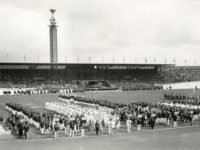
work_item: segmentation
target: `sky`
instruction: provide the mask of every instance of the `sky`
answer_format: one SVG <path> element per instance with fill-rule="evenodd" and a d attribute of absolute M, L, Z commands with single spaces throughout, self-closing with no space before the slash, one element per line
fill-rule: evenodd
<path fill-rule="evenodd" d="M 0 0 L 0 62 L 50 62 L 49 33 L 49 20 L 51 15 L 49 9 L 53 8 L 56 9 L 55 16 L 58 26 L 58 61 L 61 63 L 71 62 L 88 63 L 114 63 L 175 63 L 178 65 L 200 65 L 200 0 Z"/>

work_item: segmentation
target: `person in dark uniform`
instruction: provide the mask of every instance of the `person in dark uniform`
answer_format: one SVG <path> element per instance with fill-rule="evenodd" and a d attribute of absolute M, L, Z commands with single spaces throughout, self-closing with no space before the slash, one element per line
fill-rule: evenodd
<path fill-rule="evenodd" d="M 23 136 L 23 124 L 20 122 L 19 121 L 17 125 L 18 131 L 18 133 L 19 137 Z"/>
<path fill-rule="evenodd" d="M 155 117 L 151 117 L 149 121 L 149 123 L 152 129 L 153 130 L 155 126 Z"/>
<path fill-rule="evenodd" d="M 3 117 L 4 116 L 0 115 L 0 124 L 4 123 L 3 122 Z"/>
<path fill-rule="evenodd" d="M 188 113 L 188 118 L 190 122 L 191 126 L 192 126 L 193 115 L 190 113 Z"/>
<path fill-rule="evenodd" d="M 26 140 L 27 139 L 28 135 L 29 128 L 28 123 L 26 120 L 24 127 L 23 125 L 24 136 Z"/>
<path fill-rule="evenodd" d="M 177 115 L 175 114 L 173 114 L 174 126 L 175 127 L 177 127 Z"/>
<path fill-rule="evenodd" d="M 96 135 L 98 136 L 99 131 L 100 127 L 100 125 L 97 120 L 95 124 Z"/>

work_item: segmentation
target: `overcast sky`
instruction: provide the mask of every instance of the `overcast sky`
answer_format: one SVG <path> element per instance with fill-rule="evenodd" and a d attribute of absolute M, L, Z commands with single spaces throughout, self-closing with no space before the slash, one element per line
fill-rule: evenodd
<path fill-rule="evenodd" d="M 23 62 L 26 56 L 26 62 L 38 62 L 38 57 L 40 62 L 49 62 L 49 23 L 50 15 L 49 8 L 57 9 L 55 15 L 58 26 L 58 50 L 59 62 L 76 62 L 79 55 L 79 62 L 88 62 L 90 57 L 92 62 L 112 62 L 114 56 L 114 62 L 123 62 L 123 56 L 126 63 L 132 62 L 143 63 L 146 57 L 148 63 L 152 63 L 156 58 L 156 63 L 164 63 L 165 57 L 168 63 L 172 63 L 172 59 L 176 59 L 176 63 L 180 65 L 184 65 L 187 59 L 186 65 L 194 65 L 196 60 L 196 64 L 200 65 L 200 0 L 0 0 L 0 61 L 19 62 Z"/>

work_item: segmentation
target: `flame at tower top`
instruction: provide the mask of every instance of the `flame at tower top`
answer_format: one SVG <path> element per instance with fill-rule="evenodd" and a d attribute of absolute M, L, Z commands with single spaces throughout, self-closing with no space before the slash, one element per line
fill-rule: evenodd
<path fill-rule="evenodd" d="M 56 21 L 54 15 L 54 14 L 56 10 L 54 9 L 50 9 L 49 11 L 51 12 L 50 25 L 51 26 L 56 26 Z"/>

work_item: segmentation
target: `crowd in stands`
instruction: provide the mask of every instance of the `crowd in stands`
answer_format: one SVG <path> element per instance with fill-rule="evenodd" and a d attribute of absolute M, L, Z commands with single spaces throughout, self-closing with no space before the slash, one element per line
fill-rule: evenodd
<path fill-rule="evenodd" d="M 72 83 L 64 81 L 45 81 L 47 80 L 39 81 L 29 80 L 21 81 L 17 81 L 10 80 L 6 81 L 0 81 L 0 88 L 18 88 L 20 89 L 25 88 L 29 88 L 46 89 L 55 89 L 70 88 L 74 88 L 77 86 Z"/>
<path fill-rule="evenodd" d="M 124 73 L 119 71 L 112 74 L 112 75 L 102 76 L 101 73 L 90 79 L 94 79 L 96 80 L 84 79 L 84 77 L 80 77 L 80 80 L 63 80 L 60 78 L 58 78 L 55 73 L 53 76 L 56 79 L 52 80 L 43 78 L 39 79 L 30 79 L 28 74 L 24 74 L 24 78 L 18 78 L 13 75 L 12 77 L 6 74 L 0 77 L 0 88 L 26 88 L 49 89 L 54 89 L 71 88 L 76 91 L 81 90 L 85 91 L 94 89 L 98 90 L 102 89 L 103 90 L 108 90 L 112 89 L 117 88 L 127 91 L 128 90 L 142 90 L 159 89 L 163 88 L 161 86 L 157 86 L 158 84 L 167 83 L 181 82 L 190 81 L 200 81 L 200 67 L 196 66 L 176 66 L 171 68 L 162 69 L 161 71 L 143 70 L 137 70 Z"/>
<path fill-rule="evenodd" d="M 18 82 L 4 81 L 0 81 L 0 88 L 17 89 L 37 89 L 35 90 L 26 90 L 26 92 L 22 90 L 19 90 L 14 93 L 14 95 L 29 94 L 37 94 L 58 93 L 63 93 L 65 92 L 63 92 L 59 90 L 66 89 L 70 89 L 70 91 L 65 93 L 75 92 L 96 91 L 113 91 L 120 90 L 124 91 L 143 90 L 151 90 L 162 89 L 162 86 L 155 85 L 154 83 L 148 82 L 150 83 L 144 82 L 136 82 L 133 80 L 120 80 L 122 81 L 114 80 L 108 80 L 110 81 L 104 80 L 80 80 L 76 81 L 73 81 L 69 83 L 64 81 L 51 81 L 46 82 L 40 81 L 32 81 L 30 82 L 26 81 Z M 12 94 L 8 91 L 5 91 L 5 95 L 7 95 Z"/>
<path fill-rule="evenodd" d="M 27 88 L 48 89 L 54 89 L 71 88 L 75 90 L 76 91 L 80 91 L 107 90 L 116 90 L 117 88 L 125 91 L 134 90 L 149 90 L 162 89 L 162 87 L 157 85 L 163 83 L 174 83 L 178 82 L 195 81 L 199 81 L 200 79 L 200 67 L 196 66 L 191 67 L 191 66 L 186 67 L 188 66 L 181 67 L 177 66 L 175 67 L 167 68 L 162 70 L 154 75 L 152 74 L 153 75 L 147 77 L 145 76 L 141 76 L 140 78 L 136 78 L 126 79 L 123 78 L 119 80 L 110 80 L 112 79 L 106 80 L 74 80 L 69 82 L 61 80 L 41 80 L 43 81 L 35 80 L 19 80 L 21 81 L 15 80 L 15 81 L 10 79 L 8 80 L 1 80 L 0 83 L 0 88 Z"/>
<path fill-rule="evenodd" d="M 152 82 L 136 82 L 133 80 L 129 80 L 113 81 L 113 80 L 109 82 L 115 87 L 117 87 L 117 88 L 122 90 L 123 91 L 128 91 L 143 90 L 153 90 L 162 89 L 162 86 L 159 85 Z"/>
<path fill-rule="evenodd" d="M 198 66 L 177 66 L 175 67 L 174 67 L 162 70 L 161 74 L 165 83 L 174 83 L 179 82 L 196 81 L 200 81 L 200 67 Z"/>

